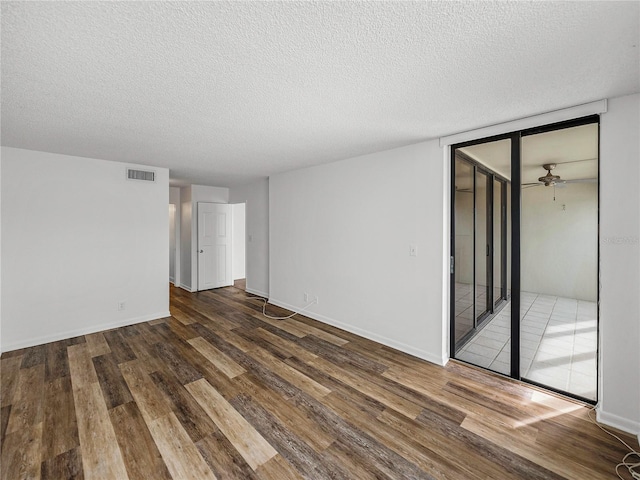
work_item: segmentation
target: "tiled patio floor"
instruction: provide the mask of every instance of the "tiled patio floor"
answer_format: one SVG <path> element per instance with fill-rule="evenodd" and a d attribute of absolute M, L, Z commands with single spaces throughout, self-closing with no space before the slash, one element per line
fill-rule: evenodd
<path fill-rule="evenodd" d="M 597 310 L 595 302 L 523 292 L 521 296 L 521 370 L 523 378 L 592 400 L 596 400 L 597 374 Z M 468 342 L 458 351 L 456 358 L 505 374 L 509 374 L 510 342 L 510 302 Z"/>

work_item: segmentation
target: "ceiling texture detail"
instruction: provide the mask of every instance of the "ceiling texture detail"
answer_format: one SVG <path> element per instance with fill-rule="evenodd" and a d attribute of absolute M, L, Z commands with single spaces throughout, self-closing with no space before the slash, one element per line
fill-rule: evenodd
<path fill-rule="evenodd" d="M 640 2 L 631 2 L 185 2 L 2 2 L 1 29 L 1 141 L 6 146 L 170 168 L 173 184 L 239 185 L 286 170 L 327 163 L 596 100 L 640 91 Z"/>

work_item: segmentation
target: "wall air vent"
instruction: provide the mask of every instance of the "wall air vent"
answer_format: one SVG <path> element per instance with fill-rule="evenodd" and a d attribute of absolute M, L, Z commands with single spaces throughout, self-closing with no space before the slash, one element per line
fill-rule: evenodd
<path fill-rule="evenodd" d="M 127 178 L 130 180 L 137 180 L 155 182 L 155 171 L 147 171 L 132 169 L 127 169 Z"/>

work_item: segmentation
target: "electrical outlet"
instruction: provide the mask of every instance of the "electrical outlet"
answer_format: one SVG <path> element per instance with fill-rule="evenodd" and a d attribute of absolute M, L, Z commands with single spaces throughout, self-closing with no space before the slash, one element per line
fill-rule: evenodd
<path fill-rule="evenodd" d="M 415 257 L 417 256 L 417 246 L 414 244 L 410 244 L 409 251 L 409 255 Z"/>
<path fill-rule="evenodd" d="M 319 303 L 319 298 L 320 297 L 316 296 L 314 298 L 314 302 L 317 306 Z"/>
<path fill-rule="evenodd" d="M 310 295 L 309 294 L 305 292 L 304 295 L 304 302 L 307 303 L 309 302 Z"/>
<path fill-rule="evenodd" d="M 126 302 L 122 301 L 120 302 L 118 302 L 117 307 L 118 311 L 122 311 L 125 310 L 126 306 Z"/>

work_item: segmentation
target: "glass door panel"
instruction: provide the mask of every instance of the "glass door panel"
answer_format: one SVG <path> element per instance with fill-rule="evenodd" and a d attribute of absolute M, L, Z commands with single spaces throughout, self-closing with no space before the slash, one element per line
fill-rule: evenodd
<path fill-rule="evenodd" d="M 454 283 L 454 337 L 456 345 L 472 332 L 475 326 L 474 321 L 474 288 L 473 281 L 474 265 L 473 244 L 474 220 L 473 216 L 474 204 L 474 167 L 468 162 L 456 156 L 455 160 L 454 221 L 455 236 L 454 261 L 455 268 Z"/>
<path fill-rule="evenodd" d="M 455 265 L 452 282 L 455 298 L 455 315 L 453 319 L 453 333 L 455 337 L 452 347 L 455 358 L 505 374 L 510 374 L 510 326 L 509 307 L 507 299 L 509 272 L 507 262 L 508 248 L 508 193 L 510 166 L 511 140 L 507 139 L 459 148 L 454 151 L 454 212 L 452 244 Z"/>
<path fill-rule="evenodd" d="M 506 298 L 507 300 L 511 298 L 511 283 L 512 285 L 511 272 L 512 261 L 511 254 L 512 230 L 511 194 L 512 196 L 511 187 L 511 181 L 506 182 L 506 204 L 505 239 L 504 245 L 506 252 L 506 265 L 503 265 L 503 272 L 505 272 L 506 280 L 505 284 L 506 286 Z"/>
<path fill-rule="evenodd" d="M 503 184 L 500 180 L 494 179 L 493 194 L 493 211 L 494 215 L 493 228 L 493 301 L 494 307 L 498 305 L 505 295 L 503 288 L 502 266 L 503 262 L 503 248 L 502 250 L 504 223 L 504 217 L 506 214 L 506 205 L 503 205 Z"/>
<path fill-rule="evenodd" d="M 598 182 L 598 123 L 587 124 L 522 136 L 521 252 L 520 370 L 523 379 L 592 401 L 597 400 L 597 334 Z M 557 177 L 546 184 L 537 179 L 549 174 Z M 553 158 L 553 164 L 549 164 L 549 158 Z"/>
<path fill-rule="evenodd" d="M 489 208 L 489 201 L 488 197 L 489 193 L 488 184 L 489 179 L 488 175 L 476 169 L 476 184 L 475 197 L 476 201 L 475 212 L 475 299 L 476 307 L 475 311 L 476 325 L 480 324 L 484 318 L 485 319 L 489 313 L 491 305 L 489 293 L 489 278 L 488 259 L 490 255 L 488 233 L 488 228 L 490 219 Z"/>

